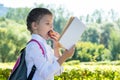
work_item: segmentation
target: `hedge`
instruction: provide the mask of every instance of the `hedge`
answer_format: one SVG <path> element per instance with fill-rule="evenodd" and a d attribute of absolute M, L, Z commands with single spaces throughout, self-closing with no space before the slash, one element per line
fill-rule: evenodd
<path fill-rule="evenodd" d="M 120 80 L 120 71 L 118 70 L 119 71 L 115 70 L 106 70 L 108 69 L 102 70 L 98 68 L 99 69 L 92 70 L 94 71 L 87 69 L 77 69 L 67 70 L 64 72 L 59 76 L 55 76 L 55 80 Z M 0 80 L 7 80 L 10 74 L 11 70 L 12 69 L 0 69 Z"/>

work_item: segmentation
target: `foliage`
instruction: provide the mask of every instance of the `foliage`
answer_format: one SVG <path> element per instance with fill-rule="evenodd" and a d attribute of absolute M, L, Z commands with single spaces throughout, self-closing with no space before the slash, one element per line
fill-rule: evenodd
<path fill-rule="evenodd" d="M 12 69 L 1 69 L 0 67 L 0 80 L 7 80 L 10 74 L 11 70 Z"/>
<path fill-rule="evenodd" d="M 87 27 L 88 27 L 81 37 L 81 42 L 89 42 L 87 43 L 82 43 L 82 45 L 78 46 L 80 43 L 78 42 L 76 47 L 74 56 L 70 59 L 69 60 L 73 59 L 77 59 L 81 61 L 98 61 L 103 60 L 101 61 L 108 60 L 119 60 L 120 58 L 120 39 L 119 41 L 120 37 L 120 18 L 116 16 L 118 15 L 117 14 L 114 10 L 110 10 L 107 14 L 102 10 L 96 10 L 91 14 L 86 15 L 88 16 L 80 16 L 81 21 L 85 22 Z M 16 53 L 18 53 L 20 49 L 24 47 L 30 36 L 29 35 L 25 28 L 25 22 L 27 15 L 31 8 L 11 8 L 7 9 L 9 10 L 5 17 L 0 17 L 0 58 L 0 62 L 13 61 L 16 59 L 17 55 Z M 72 14 L 73 13 L 71 13 L 63 7 L 59 6 L 59 7 L 54 6 L 56 5 L 51 5 L 35 4 L 35 7 L 44 7 L 49 9 L 52 11 L 55 18 L 54 21 L 54 30 L 60 33 L 61 34 L 66 22 Z M 117 34 L 119 35 L 116 35 Z M 92 43 L 89 43 L 90 42 Z"/>
<path fill-rule="evenodd" d="M 87 29 L 84 33 L 81 38 L 83 38 L 80 40 L 84 41 L 88 41 L 94 43 L 99 43 L 100 39 L 99 41 L 99 33 L 96 29 L 96 28 L 89 27 L 88 29 L 87 27 Z"/>
<path fill-rule="evenodd" d="M 101 45 L 94 44 L 90 42 L 78 42 L 76 45 L 76 50 L 75 53 L 76 51 L 75 55 L 77 56 L 71 59 L 75 59 L 75 58 L 81 61 L 100 61 L 111 60 L 111 54 L 109 50 L 104 47 L 105 46 L 101 44 Z"/>
<path fill-rule="evenodd" d="M 120 19 L 118 16 L 117 18 L 117 13 L 112 10 L 108 12 L 110 13 L 105 14 L 105 12 L 101 10 L 96 10 L 91 14 L 86 15 L 88 16 L 80 16 L 80 19 L 84 22 L 85 22 L 88 28 L 82 36 L 81 38 L 81 42 L 78 42 L 76 45 L 75 53 L 73 57 L 67 61 L 72 60 L 79 60 L 65 63 L 65 66 L 68 65 L 63 73 L 59 76 L 55 76 L 55 80 L 120 80 L 120 72 L 119 68 L 120 62 L 108 62 L 106 61 L 115 60 L 120 60 Z M 25 20 L 27 16 L 27 15 L 31 8 L 9 8 L 9 11 L 5 17 L 0 17 L 0 62 L 7 62 L 16 60 L 17 55 L 20 49 L 24 47 L 30 37 L 28 32 L 26 31 L 25 26 Z M 63 27 L 68 19 L 72 14 L 68 11 L 61 7 L 58 8 L 54 6 L 56 5 L 47 5 L 49 6 L 41 5 L 35 5 L 35 7 L 46 7 L 50 9 L 53 13 L 55 17 L 54 22 L 54 29 L 60 33 L 62 32 L 63 28 Z M 0 80 L 7 80 L 8 77 L 10 73 L 11 69 L 0 69 Z M 83 62 L 81 61 L 95 61 L 93 62 L 88 62 L 84 63 L 84 65 L 79 62 Z M 102 62 L 94 63 L 97 61 L 105 61 L 107 62 Z M 78 68 L 76 68 L 76 66 L 78 63 Z M 95 64 L 96 64 L 96 66 L 92 65 Z M 111 67 L 112 64 L 113 70 Z M 100 67 L 101 65 L 101 69 Z"/>
<path fill-rule="evenodd" d="M 86 30 L 83 34 L 81 38 L 81 41 L 85 42 L 85 41 L 89 42 L 89 41 L 93 43 L 95 43 L 99 45 L 102 45 L 100 44 L 104 45 L 105 48 L 109 49 L 110 52 L 107 51 L 107 53 L 111 53 L 108 55 L 113 55 L 109 58 L 107 58 L 105 59 L 112 60 L 119 60 L 120 58 L 119 59 L 120 55 L 120 50 L 119 52 L 120 48 L 119 50 L 120 46 L 119 47 L 120 43 L 120 40 L 119 42 L 120 36 L 120 35 L 118 35 L 120 31 L 120 29 L 118 25 L 118 23 L 108 22 L 104 22 L 100 24 L 93 23 L 89 24 L 88 28 Z M 105 58 L 106 57 L 108 56 L 106 55 L 107 56 L 103 55 L 105 56 L 101 56 Z M 83 54 L 89 57 L 90 59 L 90 56 L 89 56 L 85 54 Z M 106 52 L 105 50 L 104 54 Z"/>
<path fill-rule="evenodd" d="M 98 69 L 94 70 L 96 71 L 91 71 L 87 69 L 76 69 L 78 70 L 73 69 L 68 72 L 63 72 L 62 75 L 58 76 L 55 77 L 55 80 L 119 80 L 120 78 L 120 74 L 119 76 L 120 72 L 118 71 L 106 70 L 102 70 L 102 71 Z"/>
<path fill-rule="evenodd" d="M 71 62 L 68 62 L 64 65 L 65 67 L 65 71 L 59 76 L 55 76 L 55 80 L 119 80 L 120 78 L 120 74 L 119 76 L 120 72 L 120 68 L 119 67 L 120 61 L 108 62 L 110 61 L 102 62 L 86 62 L 88 63 L 84 62 L 80 63 L 77 62 L 79 61 L 72 61 L 72 62 L 70 61 Z M 112 64 L 116 63 L 116 66 Z M 74 64 L 75 63 L 77 63 L 79 64 Z M 72 64 L 71 66 L 72 63 L 73 62 L 73 66 Z M 70 63 L 71 63 L 71 64 L 68 64 Z"/>
<path fill-rule="evenodd" d="M 111 53 L 112 57 L 112 60 L 119 60 L 120 58 L 120 37 L 119 33 L 120 35 L 120 31 L 114 30 L 111 31 L 110 39 L 109 44 L 110 42 L 109 49 L 111 50 L 112 54 Z"/>
<path fill-rule="evenodd" d="M 25 26 L 23 26 L 14 22 L 13 20 L 13 22 L 8 20 L 7 19 L 4 23 L 4 27 L 3 28 L 1 24 L 0 27 L 0 34 L 1 32 L 0 37 L 0 45 L 1 43 L 0 48 L 0 61 L 4 62 L 8 61 L 6 62 L 11 61 L 17 60 L 16 59 L 16 58 L 18 54 L 18 53 L 21 49 L 22 48 L 23 48 L 26 43 L 28 39 L 28 33 L 26 31 Z"/>
<path fill-rule="evenodd" d="M 55 79 L 53 80 L 120 80 L 120 74 L 119 76 L 120 72 L 120 68 L 119 67 L 120 61 L 108 62 L 93 62 L 95 63 L 91 62 L 87 63 L 83 62 L 85 63 L 81 63 L 78 61 L 71 61 L 66 63 L 62 66 L 65 66 L 64 72 L 60 75 L 59 76 L 55 76 Z M 0 67 L 0 80 L 7 80 L 10 74 L 11 70 L 12 69 L 1 69 Z M 117 65 L 113 65 L 113 63 L 119 64 Z M 10 65 L 9 62 L 8 65 Z"/>
<path fill-rule="evenodd" d="M 6 13 L 6 18 L 13 20 L 14 20 L 18 23 L 25 24 L 28 12 L 30 11 L 30 8 L 9 8 L 7 14 Z"/>
<path fill-rule="evenodd" d="M 114 24 L 110 23 L 106 23 L 102 25 L 101 30 L 100 43 L 105 45 L 106 49 L 107 47 L 108 49 L 109 43 L 111 32 L 111 30 L 114 29 Z"/>

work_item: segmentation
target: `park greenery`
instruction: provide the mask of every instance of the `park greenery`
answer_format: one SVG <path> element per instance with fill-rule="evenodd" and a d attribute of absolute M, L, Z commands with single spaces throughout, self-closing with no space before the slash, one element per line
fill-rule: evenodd
<path fill-rule="evenodd" d="M 102 13 L 105 13 L 101 10 L 95 10 L 92 15 L 88 14 L 87 16 L 80 16 L 79 19 L 85 23 L 87 27 L 86 31 L 85 31 L 80 39 L 80 40 L 76 45 L 75 55 L 70 59 L 68 60 L 74 60 L 87 61 L 85 62 L 92 61 L 103 61 L 110 60 L 108 61 L 116 60 L 120 60 L 120 18 L 115 18 L 117 17 L 114 10 L 111 10 L 107 16 L 108 16 L 107 18 L 103 16 L 106 16 Z M 26 44 L 29 41 L 30 37 L 30 33 L 27 31 L 26 26 L 26 19 L 27 15 L 31 8 L 9 8 L 9 10 L 7 14 L 5 16 L 1 17 L 0 18 L 0 58 L 0 62 L 8 62 L 15 61 L 18 55 L 18 53 Z M 65 25 L 67 21 L 72 15 L 73 14 L 69 12 L 63 8 L 59 7 L 59 8 L 54 9 L 54 6 L 51 6 L 49 5 L 45 7 L 48 7 L 52 11 L 55 17 L 54 22 L 54 29 L 57 31 L 61 34 L 62 30 L 63 30 Z M 45 6 L 43 5 L 36 5 L 39 6 Z"/>
<path fill-rule="evenodd" d="M 120 80 L 120 75 L 119 77 L 120 72 L 120 68 L 116 67 L 116 69 L 108 69 L 103 66 L 107 64 L 107 66 L 113 65 L 115 64 L 113 67 L 118 66 L 120 65 L 120 61 L 116 64 L 113 61 L 118 61 L 120 60 L 120 18 L 118 14 L 118 13 L 111 9 L 108 13 L 102 10 L 96 10 L 91 14 L 86 15 L 86 16 L 81 15 L 80 14 L 79 19 L 86 24 L 87 28 L 78 42 L 76 43 L 75 54 L 70 58 L 66 61 L 66 65 L 70 65 L 68 66 L 63 74 L 55 77 L 55 80 L 94 80 L 92 79 L 99 80 Z M 32 8 L 26 8 L 11 8 L 7 9 L 9 10 L 6 15 L 0 17 L 0 61 L 1 63 L 14 63 L 19 55 L 20 50 L 25 47 L 27 43 L 30 39 L 30 35 L 31 35 L 27 30 L 26 23 L 26 19 L 27 15 Z M 62 7 L 55 7 L 55 5 L 48 5 L 46 6 L 42 4 L 41 5 L 37 5 L 34 7 L 46 7 L 50 9 L 53 13 L 54 17 L 54 30 L 60 33 L 61 34 L 64 27 L 69 18 L 72 16 L 72 13 Z M 105 68 L 103 69 L 102 69 L 97 66 L 92 72 L 91 69 L 81 68 L 79 63 L 81 63 L 82 62 L 86 62 L 84 67 L 88 65 L 90 65 L 88 67 L 92 66 L 93 61 L 94 63 L 95 61 L 98 66 L 98 62 L 104 62 L 99 65 Z M 3 80 L 7 80 L 8 77 L 11 70 L 11 69 L 7 68 L 9 69 L 0 69 L 0 79 Z M 74 66 L 75 66 L 76 61 L 78 61 L 76 65 L 80 67 L 75 68 Z M 48 42 L 51 46 L 52 41 L 48 41 Z M 75 60 L 75 64 L 74 62 L 70 63 L 68 62 Z M 112 61 L 113 63 L 108 63 L 109 61 L 111 62 Z M 63 52 L 62 48 L 60 51 Z M 105 62 L 106 60 L 107 62 L 106 64 Z M 13 68 L 13 64 L 12 65 Z"/>
<path fill-rule="evenodd" d="M 95 62 L 87 62 L 83 63 L 85 62 L 80 63 L 79 60 L 74 60 L 67 62 L 63 64 L 64 66 L 64 71 L 61 75 L 57 76 L 56 75 L 54 80 L 120 80 L 120 61 L 114 61 L 110 62 L 112 61 Z M 9 76 L 14 63 L 0 63 L 1 66 L 2 64 L 2 68 L 0 68 L 0 80 L 7 80 Z M 10 67 L 11 65 L 11 69 Z M 6 67 L 3 67 L 4 66 Z"/>

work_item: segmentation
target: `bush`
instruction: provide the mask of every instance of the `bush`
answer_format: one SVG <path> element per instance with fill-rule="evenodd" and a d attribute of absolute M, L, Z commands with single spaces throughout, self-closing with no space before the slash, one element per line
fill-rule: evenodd
<path fill-rule="evenodd" d="M 105 70 L 95 69 L 97 70 L 91 71 L 88 69 L 79 69 L 75 70 L 77 69 L 73 69 L 68 72 L 64 72 L 59 76 L 55 76 L 55 80 L 120 80 L 120 74 L 119 76 L 120 72 L 120 71 Z"/>
<path fill-rule="evenodd" d="M 10 74 L 11 70 L 12 69 L 0 69 L 0 80 L 7 80 Z"/>
<path fill-rule="evenodd" d="M 65 71 L 59 76 L 55 76 L 55 79 L 53 80 L 120 80 L 120 68 L 119 68 L 120 66 L 118 65 L 120 62 L 120 61 L 108 62 L 91 63 L 80 63 L 79 60 L 78 61 L 74 61 L 66 62 L 64 65 Z M 10 74 L 11 70 L 12 69 L 1 69 L 0 67 L 0 80 L 7 80 Z M 116 64 L 116 65 L 114 64 L 114 67 L 113 64 L 113 63 L 117 63 Z"/>

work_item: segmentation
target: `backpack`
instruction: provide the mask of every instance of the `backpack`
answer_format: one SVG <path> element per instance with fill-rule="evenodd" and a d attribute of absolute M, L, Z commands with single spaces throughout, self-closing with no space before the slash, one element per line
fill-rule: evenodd
<path fill-rule="evenodd" d="M 8 80 L 32 80 L 32 78 L 36 70 L 36 66 L 34 65 L 33 65 L 30 73 L 27 79 L 27 68 L 25 60 L 25 49 L 26 48 L 22 49 L 20 53 L 21 53 L 15 64 L 13 69 L 10 75 Z M 42 47 L 38 41 L 34 39 L 31 39 L 28 43 L 32 42 L 33 41 L 37 43 L 42 51 L 43 56 L 44 55 L 44 51 Z"/>

